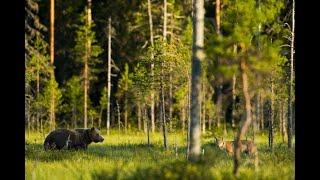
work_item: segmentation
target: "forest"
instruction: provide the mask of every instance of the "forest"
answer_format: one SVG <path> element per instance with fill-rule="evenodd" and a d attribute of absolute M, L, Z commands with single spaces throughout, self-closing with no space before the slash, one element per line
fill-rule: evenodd
<path fill-rule="evenodd" d="M 25 7 L 25 175 L 26 179 L 288 179 L 295 179 L 295 0 L 111 0 L 68 0 L 25 0 Z M 67 129 L 86 128 L 97 127 L 105 140 L 101 143 L 94 143 L 84 151 L 44 151 L 43 144 L 46 136 L 52 131 L 63 128 Z M 245 142 L 248 154 L 241 153 Z"/>

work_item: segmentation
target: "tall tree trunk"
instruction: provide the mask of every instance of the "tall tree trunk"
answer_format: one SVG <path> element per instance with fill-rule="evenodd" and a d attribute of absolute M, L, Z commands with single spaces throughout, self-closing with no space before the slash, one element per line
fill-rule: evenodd
<path fill-rule="evenodd" d="M 202 104 L 201 109 L 202 107 L 202 113 L 201 117 L 202 121 L 202 133 L 205 134 L 205 128 L 206 126 L 205 127 L 206 123 L 205 125 L 206 121 L 206 108 L 205 104 L 206 98 L 206 94 L 205 96 L 206 91 L 205 86 L 206 88 L 205 80 L 204 78 L 202 85 L 203 86 L 202 89 Z"/>
<path fill-rule="evenodd" d="M 169 108 L 169 129 L 172 130 L 172 122 L 173 124 L 172 119 L 173 110 L 172 103 L 172 95 L 173 97 L 172 92 L 172 74 L 171 76 L 172 69 L 170 64 L 170 68 L 169 83 L 169 100 L 168 98 L 169 104 L 168 102 Z"/>
<path fill-rule="evenodd" d="M 271 86 L 271 107 L 270 114 L 271 116 L 269 120 L 269 146 L 270 150 L 273 150 L 273 130 L 274 114 L 275 116 L 274 110 L 275 112 L 274 105 L 274 87 L 273 83 L 274 83 L 272 79 Z"/>
<path fill-rule="evenodd" d="M 138 103 L 137 107 L 138 105 L 137 109 L 138 113 L 137 111 L 138 119 L 138 130 L 141 131 L 141 109 L 140 102 L 138 102 Z"/>
<path fill-rule="evenodd" d="M 280 112 L 279 117 L 279 125 L 280 129 L 279 127 L 279 132 L 281 136 L 282 142 L 284 142 L 284 138 L 283 123 L 284 118 L 283 120 L 284 107 L 282 99 L 280 102 L 280 105 L 278 106 L 279 110 L 278 111 Z"/>
<path fill-rule="evenodd" d="M 37 59 L 37 66 L 36 81 L 36 87 L 37 85 L 36 93 L 36 97 L 39 98 L 40 90 L 40 70 L 39 59 Z M 36 111 L 36 118 L 37 130 L 39 133 L 39 108 L 37 108 Z"/>
<path fill-rule="evenodd" d="M 238 174 L 238 170 L 240 165 L 240 158 L 241 144 L 241 140 L 245 135 L 252 120 L 251 109 L 251 104 L 250 100 L 251 100 L 249 92 L 249 82 L 247 74 L 246 75 L 247 70 L 246 63 L 244 59 L 241 59 L 240 62 L 240 69 L 242 77 L 243 87 L 243 92 L 245 100 L 246 115 L 246 119 L 245 121 L 238 132 L 236 139 L 235 147 L 234 162 L 234 169 L 233 173 L 236 175 Z"/>
<path fill-rule="evenodd" d="M 161 83 L 161 89 L 162 105 L 162 109 L 161 107 L 162 113 L 162 117 L 163 121 L 162 122 L 162 126 L 164 141 L 164 147 L 166 150 L 168 146 L 167 137 L 167 129 L 166 125 L 165 110 L 165 105 L 164 94 L 164 90 L 163 83 Z"/>
<path fill-rule="evenodd" d="M 293 97 L 293 89 L 294 71 L 294 49 L 295 31 L 295 0 L 293 0 L 292 3 L 292 15 L 291 40 L 291 56 L 290 61 L 291 59 L 290 74 L 290 86 L 289 90 L 288 107 L 289 113 L 288 124 L 288 131 L 287 129 L 288 137 L 288 148 L 292 148 L 292 137 L 293 131 L 292 133 L 293 115 L 293 105 L 292 101 Z"/>
<path fill-rule="evenodd" d="M 150 123 L 147 116 L 147 110 L 148 109 L 144 108 L 145 121 L 147 122 L 147 131 L 148 145 L 150 148 L 150 142 L 151 144 L 150 139 Z"/>
<path fill-rule="evenodd" d="M 141 107 L 142 115 L 143 125 L 144 133 L 147 133 L 147 129 L 148 127 L 147 122 L 148 124 L 147 119 L 144 113 L 145 113 L 145 105 L 141 105 L 143 106 Z"/>
<path fill-rule="evenodd" d="M 124 104 L 124 114 L 125 128 L 125 133 L 127 133 L 128 127 L 128 110 L 127 105 L 128 107 L 127 103 L 128 105 L 127 100 L 127 93 L 126 91 L 125 95 L 124 99 L 125 97 Z M 125 83 L 125 88 L 126 90 L 128 89 L 127 80 Z"/>
<path fill-rule="evenodd" d="M 54 5 L 55 7 L 55 2 L 54 0 L 50 0 L 50 62 L 52 67 L 51 78 L 54 79 L 54 59 L 54 22 L 55 10 Z M 55 107 L 55 96 L 53 88 L 51 93 L 50 118 L 50 123 L 51 129 L 55 129 L 55 111 L 54 113 Z"/>
<path fill-rule="evenodd" d="M 220 0 L 216 0 L 216 6 L 215 10 L 216 14 L 215 18 L 216 22 L 216 31 L 219 36 L 221 34 L 220 27 L 220 18 L 221 20 L 220 16 L 221 18 L 220 14 L 221 6 Z"/>
<path fill-rule="evenodd" d="M 201 142 L 200 141 L 200 123 L 199 125 L 200 119 L 200 108 L 199 110 L 201 99 L 201 61 L 203 61 L 205 57 L 204 48 L 203 50 L 204 42 L 204 12 L 205 14 L 204 5 L 204 0 L 194 0 L 193 9 L 194 9 L 193 24 L 193 41 L 192 64 L 192 84 L 191 113 L 190 136 L 190 142 L 189 161 L 196 161 L 199 159 Z"/>
<path fill-rule="evenodd" d="M 183 133 L 184 135 L 185 131 L 185 123 L 186 119 L 184 118 L 186 118 L 185 113 L 185 107 L 182 107 L 182 110 L 180 111 L 181 115 L 180 114 L 181 120 L 181 125 Z"/>
<path fill-rule="evenodd" d="M 151 118 L 152 134 L 155 130 L 155 99 L 153 86 L 152 85 L 151 100 Z M 148 9 L 149 23 L 150 37 L 150 41 L 152 48 L 154 44 L 153 39 L 154 39 L 153 34 L 153 26 L 151 6 L 151 0 L 148 0 Z M 153 63 L 154 56 L 152 51 L 151 54 L 151 60 L 152 58 L 151 65 L 151 72 L 152 80 L 154 83 L 154 61 Z"/>
<path fill-rule="evenodd" d="M 99 116 L 98 127 L 101 128 L 101 124 L 102 118 L 103 109 L 101 106 Z"/>
<path fill-rule="evenodd" d="M 287 111 L 288 113 L 287 109 L 286 102 L 284 102 L 283 111 L 282 124 L 284 137 L 283 138 L 283 142 L 285 142 L 285 140 L 288 136 L 287 129 L 287 123 L 286 125 L 287 119 Z"/>
<path fill-rule="evenodd" d="M 89 84 L 88 73 L 88 62 L 90 58 L 91 50 L 91 40 L 88 36 L 88 32 L 86 31 L 87 44 L 86 45 L 86 56 L 84 64 L 85 68 L 84 66 L 84 128 L 87 128 L 87 117 L 88 119 L 87 111 L 88 107 L 87 103 L 88 95 Z M 92 6 L 91 0 L 88 0 L 87 19 L 87 24 L 89 28 L 90 31 L 91 27 L 91 23 L 92 19 L 91 14 L 91 4 Z"/>
<path fill-rule="evenodd" d="M 210 113 L 208 113 L 208 129 L 211 130 L 212 124 L 212 116 L 211 118 Z"/>
<path fill-rule="evenodd" d="M 236 88 L 235 90 L 236 86 L 236 76 L 237 75 L 233 74 L 233 81 L 232 85 L 233 83 L 232 94 L 233 99 L 232 106 L 233 104 L 232 111 L 232 126 L 234 129 L 235 125 L 235 119 L 236 105 L 235 106 L 236 102 Z"/>
<path fill-rule="evenodd" d="M 116 101 L 117 111 L 118 126 L 118 131 L 120 134 L 121 128 L 121 124 L 120 117 L 121 119 L 120 111 L 120 107 L 118 101 Z"/>
<path fill-rule="evenodd" d="M 162 122 L 162 126 L 164 141 L 164 147 L 166 150 L 168 145 L 167 140 L 167 134 L 166 119 L 165 106 L 164 89 L 164 60 L 161 65 L 161 90 L 162 106 L 161 111 L 162 109 L 162 117 L 163 121 Z M 164 12 L 163 19 L 164 17 L 163 32 L 163 40 L 166 45 L 167 35 L 167 2 L 168 1 L 164 0 Z M 164 50 L 164 56 L 166 56 L 166 52 Z"/>
<path fill-rule="evenodd" d="M 191 116 L 191 76 L 192 75 L 188 74 L 188 106 L 187 113 L 188 117 L 187 122 L 187 138 L 186 136 L 187 142 L 186 140 L 187 144 L 187 150 L 186 155 L 187 159 L 189 159 L 190 145 L 190 132 Z"/>
<path fill-rule="evenodd" d="M 109 136 L 110 122 L 110 105 L 111 87 L 111 17 L 109 17 L 108 22 L 108 63 L 107 80 L 107 133 Z"/>
<path fill-rule="evenodd" d="M 222 85 L 220 85 L 218 86 L 217 95 L 217 101 L 216 105 L 217 121 L 217 126 L 219 129 L 221 121 L 221 117 L 222 111 L 221 113 L 222 105 Z"/>
<path fill-rule="evenodd" d="M 262 96 L 261 95 L 260 93 L 260 102 L 259 100 L 260 104 L 260 108 L 261 106 L 260 113 L 261 119 L 260 117 L 261 123 L 260 122 L 261 125 L 261 130 L 264 130 L 264 100 Z"/>
<path fill-rule="evenodd" d="M 256 119 L 257 129 L 259 132 L 260 128 L 260 113 L 261 115 L 260 110 L 260 93 L 258 93 L 256 97 Z"/>

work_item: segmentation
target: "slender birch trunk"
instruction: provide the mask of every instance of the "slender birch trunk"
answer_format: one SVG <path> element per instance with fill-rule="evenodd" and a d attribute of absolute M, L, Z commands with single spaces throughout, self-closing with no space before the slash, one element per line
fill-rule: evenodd
<path fill-rule="evenodd" d="M 154 90 L 152 85 L 151 100 L 151 119 L 152 133 L 154 133 L 155 129 L 155 103 Z M 153 26 L 151 6 L 151 0 L 148 0 L 148 9 L 149 23 L 150 37 L 150 41 L 152 48 L 154 44 L 153 38 L 154 40 L 153 33 Z M 151 54 L 151 60 L 152 58 L 151 65 L 151 70 L 152 82 L 154 82 L 154 61 L 153 63 L 154 56 L 152 51 Z"/>
<path fill-rule="evenodd" d="M 190 136 L 190 142 L 189 161 L 198 161 L 200 154 L 200 148 L 201 144 L 200 139 L 200 109 L 199 110 L 201 99 L 201 61 L 203 61 L 205 57 L 204 48 L 203 50 L 204 44 L 204 12 L 205 14 L 204 5 L 204 0 L 194 0 L 193 9 L 194 9 L 193 24 L 193 41 L 192 64 L 192 88 L 191 95 L 192 93 L 191 102 L 191 113 Z"/>
<path fill-rule="evenodd" d="M 108 60 L 107 83 L 107 133 L 109 136 L 110 122 L 110 105 L 111 87 L 111 17 L 109 17 L 108 22 Z"/>
<path fill-rule="evenodd" d="M 287 129 L 288 137 L 288 148 L 292 148 L 292 138 L 293 130 L 292 132 L 293 116 L 293 105 L 292 101 L 293 97 L 293 90 L 294 72 L 294 55 L 295 51 L 294 49 L 295 31 L 295 0 L 293 0 L 292 3 L 293 3 L 292 10 L 292 17 L 291 42 L 291 56 L 290 61 L 291 59 L 290 74 L 290 84 L 289 93 L 288 104 L 289 116 L 287 126 L 288 124 L 288 131 Z"/>

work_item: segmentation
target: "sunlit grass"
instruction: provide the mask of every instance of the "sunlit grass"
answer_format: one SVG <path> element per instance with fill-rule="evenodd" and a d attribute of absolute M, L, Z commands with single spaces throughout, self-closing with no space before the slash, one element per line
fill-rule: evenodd
<path fill-rule="evenodd" d="M 169 146 L 168 150 L 164 150 L 163 145 L 163 138 L 161 133 L 156 133 L 151 135 L 151 140 L 152 146 L 148 147 L 147 142 L 147 136 L 143 133 L 129 132 L 120 134 L 116 131 L 111 131 L 109 136 L 102 130 L 105 140 L 103 143 L 91 144 L 86 151 L 44 151 L 43 146 L 44 136 L 39 133 L 26 133 L 26 144 L 25 159 L 26 171 L 25 175 L 26 179 L 132 179 L 184 179 L 188 178 L 201 179 L 233 179 L 232 173 L 233 163 L 233 159 L 224 152 L 212 145 L 213 139 L 212 135 L 209 133 L 202 138 L 202 147 L 204 154 L 200 163 L 196 164 L 191 164 L 186 161 L 186 135 L 181 132 L 173 133 L 169 133 Z M 282 141 L 280 136 L 275 136 L 275 143 L 273 152 L 269 151 L 267 145 L 267 134 L 258 134 L 255 140 L 258 145 L 259 151 L 259 169 L 255 170 L 254 166 L 246 155 L 242 160 L 242 165 L 240 169 L 240 179 L 294 179 L 294 152 L 287 149 L 286 144 L 281 144 Z M 232 140 L 232 134 L 227 138 Z"/>

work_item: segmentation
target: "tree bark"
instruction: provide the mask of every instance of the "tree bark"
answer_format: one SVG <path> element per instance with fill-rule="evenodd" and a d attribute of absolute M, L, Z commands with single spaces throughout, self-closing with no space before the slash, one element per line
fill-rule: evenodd
<path fill-rule="evenodd" d="M 150 139 L 150 123 L 147 117 L 147 110 L 148 109 L 144 108 L 145 120 L 147 123 L 147 131 L 148 145 L 150 148 L 150 142 L 151 144 Z"/>
<path fill-rule="evenodd" d="M 87 44 L 86 45 L 86 56 L 84 64 L 85 68 L 84 66 L 84 128 L 87 128 L 87 117 L 88 119 L 87 111 L 88 107 L 87 103 L 88 95 L 89 84 L 88 73 L 88 62 L 90 58 L 91 48 L 91 40 L 88 36 L 88 32 L 86 31 Z M 89 28 L 90 31 L 91 27 L 91 23 L 92 19 L 91 14 L 91 4 L 92 6 L 91 0 L 88 0 L 87 18 L 87 24 Z"/>
<path fill-rule="evenodd" d="M 137 109 L 138 113 L 137 111 L 138 117 L 138 130 L 141 131 L 141 109 L 140 102 L 138 102 L 138 106 Z"/>
<path fill-rule="evenodd" d="M 220 16 L 221 18 L 220 14 L 220 10 L 221 6 L 220 0 L 216 0 L 216 6 L 215 10 L 216 14 L 215 20 L 216 18 L 216 31 L 218 35 L 221 35 L 220 26 L 220 18 L 221 20 Z"/>
<path fill-rule="evenodd" d="M 109 17 L 108 22 L 108 63 L 107 80 L 107 133 L 109 136 L 110 122 L 110 105 L 111 87 L 111 17 Z"/>
<path fill-rule="evenodd" d="M 261 123 L 260 122 L 261 125 L 261 130 L 264 130 L 264 100 L 262 96 L 261 95 L 260 93 L 260 102 L 259 100 L 261 109 L 260 112 L 261 119 L 260 117 Z"/>
<path fill-rule="evenodd" d="M 149 23 L 150 37 L 150 41 L 152 48 L 154 44 L 153 39 L 154 39 L 153 34 L 153 24 L 152 17 L 151 4 L 151 0 L 148 0 L 148 9 Z M 151 118 L 152 134 L 155 130 L 155 99 L 154 94 L 153 87 L 152 85 L 151 100 Z M 152 82 L 154 82 L 154 61 L 153 63 L 154 56 L 152 51 L 151 56 L 151 60 L 152 58 L 151 65 L 151 70 Z"/>
<path fill-rule="evenodd" d="M 205 80 L 203 80 L 202 87 L 203 85 L 202 90 L 202 94 L 203 92 L 202 97 L 202 113 L 201 118 L 202 116 L 201 120 L 202 118 L 202 132 L 203 134 L 205 133 L 206 123 L 205 125 L 206 121 L 206 108 L 205 104 L 206 98 L 206 94 L 205 94 L 206 92 L 205 85 L 206 87 Z"/>
<path fill-rule="evenodd" d="M 234 129 L 235 125 L 235 119 L 236 105 L 235 106 L 236 102 L 236 88 L 235 90 L 236 86 L 236 77 L 234 73 L 233 76 L 233 84 L 232 93 L 233 101 L 232 105 L 233 103 L 232 114 L 232 126 Z"/>
<path fill-rule="evenodd" d="M 288 106 L 289 113 L 288 123 L 288 131 L 287 129 L 288 137 L 288 148 L 292 148 L 292 134 L 293 114 L 293 105 L 292 101 L 293 97 L 293 89 L 294 71 L 294 50 L 295 30 L 295 0 L 293 0 L 292 3 L 293 3 L 292 10 L 292 18 L 291 43 L 291 56 L 290 61 L 291 59 L 290 74 L 290 82 L 289 95 L 288 102 L 289 108 Z"/>
<path fill-rule="evenodd" d="M 55 78 L 54 73 L 54 26 L 55 8 L 55 2 L 54 0 L 50 0 L 50 62 L 52 67 L 51 78 L 53 79 Z M 55 128 L 55 97 L 54 90 L 53 88 L 51 94 L 51 98 L 50 117 L 50 121 L 51 129 L 54 130 Z"/>
<path fill-rule="evenodd" d="M 241 140 L 245 135 L 252 120 L 251 109 L 251 104 L 250 100 L 251 100 L 249 92 L 249 81 L 246 73 L 247 69 L 245 60 L 241 58 L 240 63 L 240 69 L 242 77 L 243 87 L 243 92 L 245 100 L 246 115 L 246 119 L 245 121 L 238 132 L 236 139 L 234 157 L 234 170 L 233 172 L 236 176 L 238 173 L 238 171 L 240 163 L 240 158 L 241 144 Z"/>
<path fill-rule="evenodd" d="M 201 61 L 203 61 L 205 57 L 204 48 L 203 50 L 204 44 L 204 12 L 205 14 L 204 5 L 204 0 L 194 0 L 193 8 L 194 12 L 193 21 L 193 36 L 192 69 L 192 88 L 191 95 L 192 93 L 191 102 L 191 113 L 190 136 L 190 142 L 189 161 L 196 161 L 199 159 L 201 142 L 200 141 L 200 111 L 199 106 L 200 108 L 201 96 Z"/>
<path fill-rule="evenodd" d="M 121 126 L 120 115 L 120 107 L 118 101 L 116 101 L 117 111 L 118 127 L 118 130 L 119 134 L 121 130 Z"/>
<path fill-rule="evenodd" d="M 272 79 L 271 86 L 271 109 L 270 113 L 271 117 L 269 120 L 269 147 L 272 152 L 273 149 L 273 131 L 274 113 L 275 115 L 274 110 L 275 110 L 274 107 L 274 88 L 273 81 Z"/>

